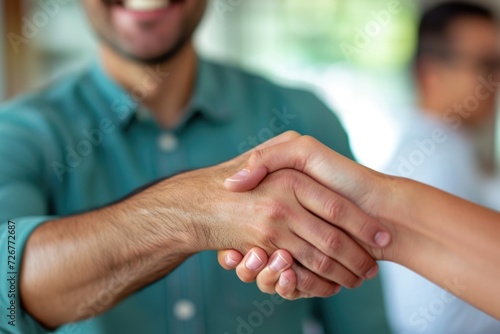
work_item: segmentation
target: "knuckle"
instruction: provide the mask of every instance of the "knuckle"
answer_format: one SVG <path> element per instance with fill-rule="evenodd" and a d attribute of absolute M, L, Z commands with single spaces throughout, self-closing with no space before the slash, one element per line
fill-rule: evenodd
<path fill-rule="evenodd" d="M 354 263 L 354 270 L 363 275 L 371 268 L 375 265 L 375 261 L 370 257 L 365 255 L 366 256 L 360 256 L 356 258 L 356 263 Z"/>
<path fill-rule="evenodd" d="M 312 146 L 317 145 L 318 141 L 318 140 L 313 137 L 309 135 L 305 135 L 301 137 L 301 139 L 304 145 L 309 147 Z"/>
<path fill-rule="evenodd" d="M 265 226 L 260 228 L 261 238 L 264 245 L 270 246 L 275 245 L 279 237 L 279 233 L 274 226 Z"/>
<path fill-rule="evenodd" d="M 292 139 L 299 138 L 301 136 L 298 132 L 291 130 L 287 131 L 283 134 L 283 135 L 286 140 L 290 140 Z"/>
<path fill-rule="evenodd" d="M 326 249 L 329 253 L 333 253 L 337 252 L 341 250 L 344 244 L 344 241 L 342 235 L 337 231 L 333 231 L 328 234 L 327 233 L 324 240 L 324 244 L 326 248 Z"/>
<path fill-rule="evenodd" d="M 324 210 L 325 215 L 333 222 L 340 222 L 340 220 L 344 217 L 346 208 L 345 203 L 338 197 L 331 197 L 325 201 L 323 210 Z"/>
<path fill-rule="evenodd" d="M 286 218 L 289 213 L 289 210 L 286 204 L 280 201 L 276 200 L 270 200 L 265 206 L 265 214 L 268 220 L 272 222 L 281 221 L 282 221 Z"/>
<path fill-rule="evenodd" d="M 336 262 L 330 258 L 324 255 L 321 255 L 318 260 L 315 261 L 314 265 L 314 269 L 317 273 L 322 275 L 330 273 L 332 271 L 336 264 Z"/>
<path fill-rule="evenodd" d="M 256 149 L 258 150 L 253 151 L 250 156 L 248 160 L 248 163 L 251 165 L 257 165 L 263 160 L 264 154 L 263 150 L 261 149 Z"/>
<path fill-rule="evenodd" d="M 299 284 L 298 289 L 305 292 L 314 291 L 315 287 L 316 289 L 318 285 L 314 275 L 311 274 L 304 277 L 299 280 Z"/>
<path fill-rule="evenodd" d="M 328 297 L 335 293 L 338 288 L 336 283 L 318 282 L 319 278 L 317 278 L 313 275 L 308 275 L 308 277 L 303 280 L 301 285 L 300 290 L 306 293 L 319 297 L 323 298 Z"/>

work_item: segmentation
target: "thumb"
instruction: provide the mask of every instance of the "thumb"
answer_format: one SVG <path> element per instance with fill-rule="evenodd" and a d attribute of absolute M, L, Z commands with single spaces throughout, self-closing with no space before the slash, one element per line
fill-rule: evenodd
<path fill-rule="evenodd" d="M 236 192 L 244 192 L 253 189 L 267 176 L 268 172 L 267 168 L 263 166 L 259 166 L 253 170 L 247 167 L 241 170 L 234 175 L 226 179 L 224 183 L 225 188 L 231 191 Z"/>
<path fill-rule="evenodd" d="M 268 172 L 265 159 L 266 157 L 263 153 L 267 148 L 274 147 L 281 144 L 290 143 L 301 137 L 301 135 L 293 131 L 288 131 L 267 141 L 248 152 L 250 157 L 248 165 L 234 175 L 226 179 L 224 184 L 227 190 L 238 192 L 243 192 L 248 191 L 254 188 L 267 176 Z M 255 165 L 255 168 L 250 166 Z"/>

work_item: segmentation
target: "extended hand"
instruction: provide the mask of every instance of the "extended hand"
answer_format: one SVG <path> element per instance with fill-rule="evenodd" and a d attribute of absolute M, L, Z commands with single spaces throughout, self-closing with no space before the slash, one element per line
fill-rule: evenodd
<path fill-rule="evenodd" d="M 309 211 L 322 218 L 329 223 L 338 227 L 342 237 L 323 234 L 323 238 L 329 238 L 327 249 L 320 249 L 326 254 L 334 253 L 349 258 L 349 249 L 338 250 L 345 240 L 350 240 L 348 234 L 353 236 L 373 257 L 382 258 L 384 250 L 391 240 L 386 228 L 376 220 L 363 213 L 362 208 L 367 211 L 374 210 L 373 203 L 375 179 L 381 175 L 356 164 L 332 151 L 311 137 L 295 135 L 294 139 L 275 145 L 267 145 L 256 150 L 249 156 L 246 164 L 238 174 L 226 180 L 225 184 L 228 189 L 239 192 L 251 189 L 258 185 L 269 173 L 271 178 L 276 171 L 291 168 L 311 176 L 315 181 L 335 191 L 323 192 L 324 198 L 318 197 L 314 199 L 315 204 L 323 203 L 322 206 L 308 207 Z M 247 259 L 238 266 L 242 258 L 241 254 L 235 251 L 219 252 L 219 262 L 226 269 L 237 269 L 237 274 L 244 282 L 250 282 L 256 279 L 259 287 L 262 291 L 270 293 L 278 292 L 284 297 L 290 299 L 311 296 L 326 296 L 316 290 L 310 288 L 311 279 L 304 274 L 301 266 L 293 264 L 293 257 L 303 265 L 302 260 L 297 257 L 287 244 L 284 248 L 291 252 L 281 250 L 271 256 L 271 260 L 268 266 L 263 265 L 256 269 L 245 266 Z M 264 264 L 268 258 L 262 249 L 255 248 L 245 257 L 250 258 L 259 257 Z M 313 271 L 328 279 L 334 268 L 325 268 L 321 271 Z M 378 273 L 375 266 L 369 273 L 358 277 L 371 278 Z M 358 281 L 356 285 L 344 285 L 348 287 L 356 287 L 362 282 Z M 280 269 L 276 264 L 282 264 Z"/>

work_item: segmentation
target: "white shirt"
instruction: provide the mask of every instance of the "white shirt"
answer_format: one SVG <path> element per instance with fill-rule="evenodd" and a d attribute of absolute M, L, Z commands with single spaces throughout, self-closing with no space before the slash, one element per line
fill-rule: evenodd
<path fill-rule="evenodd" d="M 483 203 L 479 169 L 475 162 L 474 149 L 465 132 L 459 127 L 454 129 L 452 125 L 423 115 L 419 113 L 410 119 L 402 136 L 401 144 L 390 164 L 385 168 L 384 172 L 409 178 L 425 183 L 479 204 Z M 381 275 L 389 320 L 394 332 L 398 334 L 422 333 L 429 334 L 491 334 L 500 333 L 500 322 L 461 300 L 419 275 L 397 264 L 383 262 L 381 266 Z M 461 289 L 467 289 L 455 278 L 449 278 L 450 290 L 460 293 Z"/>

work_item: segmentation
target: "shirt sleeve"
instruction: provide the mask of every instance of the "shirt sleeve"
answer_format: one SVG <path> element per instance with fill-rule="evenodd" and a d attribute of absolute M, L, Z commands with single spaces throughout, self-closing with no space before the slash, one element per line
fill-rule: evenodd
<path fill-rule="evenodd" d="M 23 254 L 26 243 L 29 237 L 37 227 L 51 218 L 47 216 L 48 212 L 48 200 L 43 185 L 43 170 L 41 142 L 36 134 L 33 124 L 25 114 L 19 113 L 0 111 L 0 245 L 1 249 L 0 270 L 0 301 L 1 309 L 0 332 L 9 334 L 26 333 L 40 334 L 49 332 L 27 313 L 23 309 L 21 304 L 19 280 Z"/>

